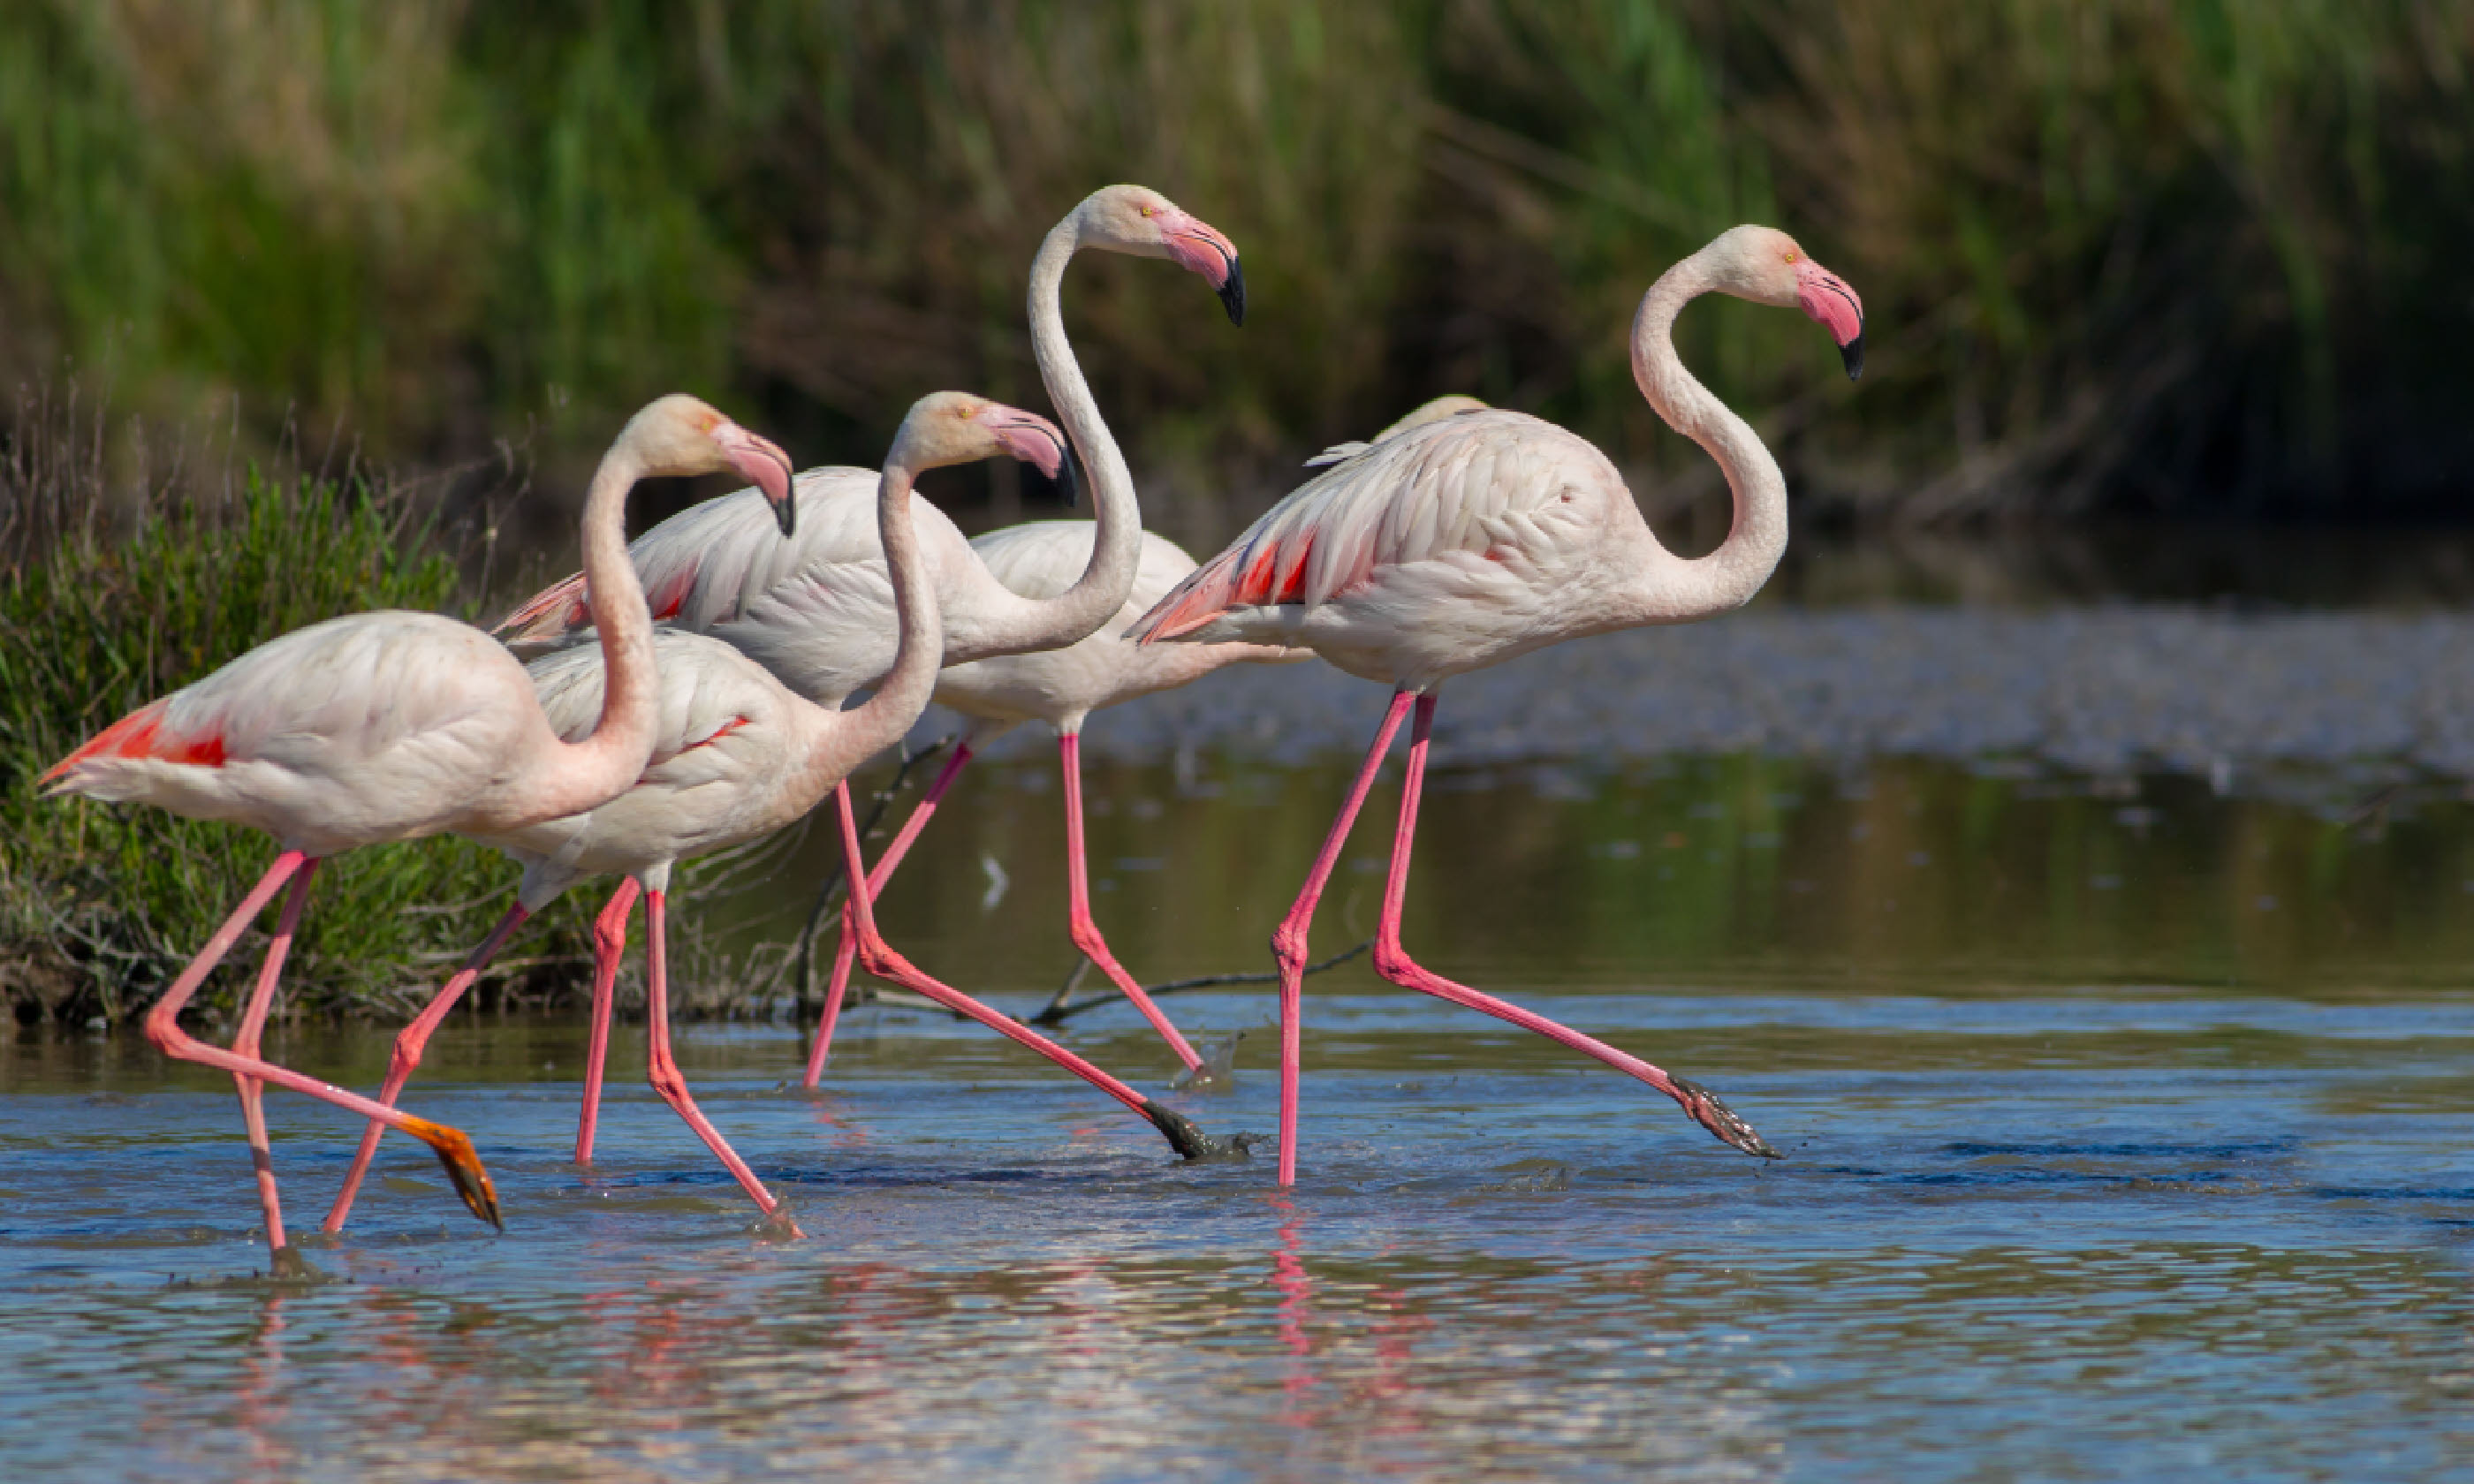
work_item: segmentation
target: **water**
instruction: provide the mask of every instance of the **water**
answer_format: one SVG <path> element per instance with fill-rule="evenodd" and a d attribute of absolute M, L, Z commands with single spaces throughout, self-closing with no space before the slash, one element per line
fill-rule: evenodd
<path fill-rule="evenodd" d="M 885 1009 L 851 1016 L 820 1101 L 787 1094 L 802 1047 L 788 1020 L 684 1026 L 683 1062 L 706 1109 L 802 1216 L 810 1241 L 763 1241 L 738 1190 L 642 1083 L 642 1031 L 624 1028 L 595 1169 L 567 1163 L 580 1038 L 569 1019 L 464 1017 L 441 1033 L 409 1102 L 473 1130 L 508 1206 L 502 1237 L 463 1216 L 424 1151 L 393 1141 L 343 1243 L 309 1252 L 328 1283 L 267 1283 L 229 1084 L 170 1068 L 133 1039 L 29 1038 L 0 1047 L 3 1457 L 18 1478 L 703 1479 L 788 1474 L 917 1478 L 2429 1479 L 2474 1476 L 2474 844 L 2449 784 L 2418 782 L 2360 810 L 2228 792 L 2179 775 L 2072 777 L 2041 766 L 1742 757 L 1461 766 L 1436 779 L 1408 938 L 1429 962 L 1717 1086 L 1789 1159 L 1744 1160 L 1604 1067 L 1375 980 L 1361 961 L 1310 982 L 1301 1184 L 1282 1196 L 1268 1164 L 1180 1166 L 1115 1106 L 967 1025 Z M 1344 776 L 1190 758 L 1095 771 L 1097 912 L 1145 978 L 1252 965 Z M 1027 1012 L 1066 969 L 1054 776 L 1031 745 L 970 777 L 885 903 L 888 931 L 922 963 Z M 1202 1035 L 1249 1030 L 1233 1090 L 1174 1099 L 1215 1132 L 1274 1126 L 1269 997 L 1241 988 L 1164 1001 Z M 269 1104 L 295 1226 L 313 1226 L 350 1154 L 346 1121 L 279 1093 Z M 382 1032 L 295 1029 L 273 1041 L 283 1059 L 365 1087 L 383 1070 Z M 1072 1021 L 1077 1048 L 1161 1091 L 1172 1064 L 1127 1011 Z M 1317 943 L 1336 949 L 1372 925 L 1380 826 L 1344 862 Z M 813 845 L 771 887 L 703 913 L 723 933 L 761 934 L 798 915 Z"/>

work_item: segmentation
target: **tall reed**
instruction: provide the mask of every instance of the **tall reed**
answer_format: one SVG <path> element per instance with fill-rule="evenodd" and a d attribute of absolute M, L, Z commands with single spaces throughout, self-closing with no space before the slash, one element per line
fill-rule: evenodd
<path fill-rule="evenodd" d="M 1020 304 L 1023 266 L 1046 224 L 1099 182 L 1141 179 L 1229 230 L 1245 246 L 1258 318 L 1242 336 L 1212 325 L 1191 284 L 1123 262 L 1079 267 L 1069 300 L 1079 344 L 1169 526 L 1216 539 L 1304 448 L 1378 424 L 1425 394 L 1464 389 L 1564 419 L 1643 468 L 1698 469 L 1631 393 L 1621 339 L 1630 303 L 1657 270 L 1734 219 L 1781 224 L 1866 292 L 1877 351 L 1861 396 L 1831 383 L 1828 348 L 1784 317 L 1722 305 L 1686 317 L 1686 357 L 1764 423 L 1807 497 L 1906 519 L 1953 519 L 2098 508 L 2344 513 L 2435 507 L 2474 464 L 2464 338 L 2474 322 L 2453 260 L 2474 225 L 2474 0 L 1794 0 L 1755 10 L 1706 0 L 1396 0 L 1393 3 L 763 0 L 479 6 L 453 0 L 24 0 L 0 32 L 0 370 L 37 371 L 70 355 L 147 411 L 189 417 L 226 394 L 353 431 L 389 459 L 449 458 L 536 418 L 555 457 L 649 393 L 680 384 L 753 397 L 809 456 L 862 461 L 910 396 L 940 383 L 1031 395 Z"/>

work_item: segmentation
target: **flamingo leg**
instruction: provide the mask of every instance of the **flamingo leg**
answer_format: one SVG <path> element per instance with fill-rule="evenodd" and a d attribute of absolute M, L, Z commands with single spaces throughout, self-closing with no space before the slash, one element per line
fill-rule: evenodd
<path fill-rule="evenodd" d="M 674 1060 L 667 1021 L 666 931 L 666 892 L 654 891 L 645 895 L 648 919 L 648 1000 L 649 1079 L 654 1089 L 691 1127 L 733 1175 L 765 1215 L 779 1225 L 783 1236 L 803 1237 L 794 1221 L 697 1107 Z"/>
<path fill-rule="evenodd" d="M 1777 1152 L 1710 1089 L 1530 1011 L 1443 978 L 1413 962 L 1401 944 L 1402 910 L 1436 698 L 1429 694 L 1419 697 L 1396 832 L 1373 955 L 1374 968 L 1388 981 L 1492 1016 L 1594 1058 L 1643 1082 L 1673 1098 L 1690 1117 L 1721 1140 L 1748 1154 L 1779 1159 Z"/>
<path fill-rule="evenodd" d="M 480 972 L 529 915 L 520 902 L 512 905 L 486 938 L 467 958 L 424 1011 L 398 1035 L 391 1051 L 390 1064 L 377 1101 L 392 1108 L 419 1064 L 427 1041 Z M 365 1130 L 352 1164 L 321 1229 L 330 1234 L 341 1233 L 359 1188 L 373 1162 L 385 1126 L 374 1120 Z"/>
<path fill-rule="evenodd" d="M 271 1009 L 275 990 L 297 928 L 318 860 L 307 857 L 291 878 L 290 888 L 232 1045 L 235 1055 L 257 1057 L 262 1030 Z M 289 1254 L 263 1108 L 263 1083 L 254 1077 L 235 1076 L 275 1270 L 280 1277 Z"/>
<path fill-rule="evenodd" d="M 1394 694 L 1383 721 L 1294 905 L 1274 933 L 1272 944 L 1280 975 L 1279 1009 L 1281 1040 L 1278 1183 L 1285 1186 L 1295 1182 L 1300 1061 L 1302 979 L 1308 959 L 1308 936 L 1314 913 L 1381 763 L 1415 697 L 1405 690 Z"/>
<path fill-rule="evenodd" d="M 1206 1137 L 1190 1119 L 1144 1096 L 1120 1080 L 1020 1023 L 925 974 L 890 948 L 876 928 L 866 875 L 861 869 L 856 822 L 845 794 L 838 806 L 846 858 L 851 867 L 852 905 L 860 939 L 859 959 L 867 971 L 918 993 L 1017 1041 L 1079 1076 L 1152 1123 L 1181 1158 L 1242 1157 L 1246 1152 L 1242 1139 Z"/>
<path fill-rule="evenodd" d="M 819 1085 L 857 954 L 859 941 L 850 905 L 846 899 L 841 914 L 841 929 L 825 1002 L 804 1074 L 804 1086 L 813 1091 Z M 935 778 L 867 877 L 871 897 L 881 894 L 890 877 L 931 818 L 948 788 L 973 755 L 968 735 L 958 742 Z M 840 809 L 849 812 L 847 780 L 837 786 Z"/>
<path fill-rule="evenodd" d="M 147 1038 L 167 1055 L 297 1091 L 385 1123 L 422 1139 L 438 1154 L 460 1198 L 474 1214 L 497 1225 L 499 1219 L 496 1192 L 469 1139 L 460 1130 L 413 1116 L 282 1066 L 200 1041 L 180 1028 L 178 1015 L 269 899 L 311 860 L 303 851 L 288 850 L 279 854 L 267 873 L 150 1011 L 143 1025 Z"/>
<path fill-rule="evenodd" d="M 1172 1048 L 1189 1072 L 1201 1071 L 1202 1059 L 1114 956 L 1090 912 L 1078 732 L 1065 730 L 1059 734 L 1060 764 L 1064 784 L 1069 867 L 1069 927 L 1074 945 L 1118 987 Z"/>
<path fill-rule="evenodd" d="M 590 1165 L 594 1139 L 611 1027 L 615 1011 L 615 981 L 623 957 L 628 918 L 643 888 L 633 875 L 624 877 L 594 921 L 595 972 L 583 1095 L 574 1161 L 579 1165 Z"/>

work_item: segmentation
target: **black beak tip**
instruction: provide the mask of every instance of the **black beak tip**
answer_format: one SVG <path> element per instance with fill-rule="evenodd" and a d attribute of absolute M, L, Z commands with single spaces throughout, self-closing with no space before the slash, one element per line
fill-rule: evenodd
<path fill-rule="evenodd" d="M 1247 297 L 1241 259 L 1231 256 L 1226 276 L 1217 292 L 1232 324 L 1242 327 L 1245 323 Z"/>
<path fill-rule="evenodd" d="M 1850 380 L 1859 380 L 1864 371 L 1864 334 L 1859 330 L 1858 334 L 1841 347 L 1842 360 Z"/>
<path fill-rule="evenodd" d="M 1079 508 L 1080 488 L 1083 482 L 1083 475 L 1078 455 L 1069 442 L 1066 447 L 1054 482 L 1064 506 L 1069 509 Z"/>
<path fill-rule="evenodd" d="M 775 504 L 774 512 L 781 536 L 787 539 L 794 537 L 796 520 L 796 501 L 794 497 Z"/>

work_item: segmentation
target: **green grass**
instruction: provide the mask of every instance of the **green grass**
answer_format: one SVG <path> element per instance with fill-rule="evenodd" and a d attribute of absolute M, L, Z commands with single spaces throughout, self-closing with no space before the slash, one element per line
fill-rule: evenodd
<path fill-rule="evenodd" d="M 1860 392 L 1834 385 L 1829 347 L 1790 316 L 1729 305 L 1686 320 L 1686 357 L 1764 422 L 1806 495 L 1904 519 L 2115 510 L 2392 512 L 2446 500 L 2474 454 L 2461 257 L 2474 212 L 2474 0 L 1801 0 L 1757 9 L 1705 0 L 1411 0 L 1337 7 L 1309 0 L 666 4 L 622 0 L 530 6 L 26 0 L 0 28 L 0 370 L 39 373 L 68 356 L 153 416 L 289 407 L 399 463 L 457 457 L 533 419 L 554 464 L 591 449 L 617 414 L 674 385 L 745 399 L 808 460 L 869 459 L 903 406 L 935 385 L 1037 400 L 1020 311 L 1024 268 L 1042 229 L 1096 183 L 1143 180 L 1230 231 L 1245 248 L 1258 318 L 1242 335 L 1214 323 L 1207 296 L 1152 264 L 1079 268 L 1069 299 L 1083 355 L 1169 528 L 1217 539 L 1300 451 L 1380 424 L 1428 394 L 1465 389 L 1565 420 L 1638 467 L 1692 467 L 1632 393 L 1622 349 L 1630 305 L 1656 271 L 1738 218 L 1784 226 L 1867 295 L 1874 368 Z"/>
<path fill-rule="evenodd" d="M 366 481 L 245 471 L 219 488 L 206 479 L 162 488 L 112 473 L 102 422 L 53 407 L 30 410 L 0 456 L 0 993 L 23 1017 L 122 1018 L 153 999 L 273 858 L 274 844 L 253 830 L 181 819 L 150 806 L 36 798 L 35 778 L 96 730 L 278 634 L 336 614 L 384 607 L 454 609 L 458 567 L 414 496 Z M 417 1002 L 506 907 L 516 873 L 503 856 L 458 840 L 437 840 L 351 852 L 321 870 L 285 980 L 289 1012 L 396 1011 Z M 570 903 L 527 930 L 498 985 L 541 993 L 572 983 L 584 942 L 580 912 Z M 227 1004 L 256 958 L 254 934 L 219 971 L 206 1002 Z"/>

